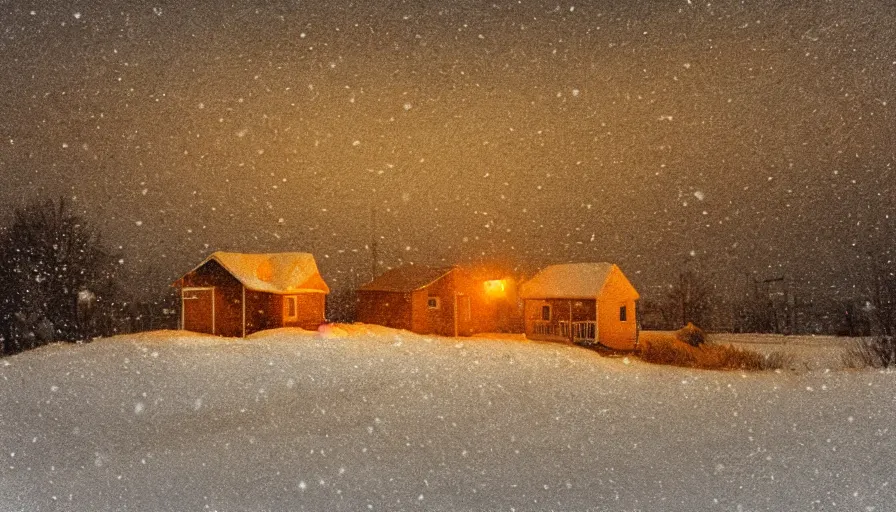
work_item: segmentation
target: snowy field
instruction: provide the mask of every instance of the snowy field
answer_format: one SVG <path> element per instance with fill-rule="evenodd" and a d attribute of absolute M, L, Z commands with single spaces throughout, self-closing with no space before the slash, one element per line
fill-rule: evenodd
<path fill-rule="evenodd" d="M 731 345 L 766 355 L 776 352 L 784 353 L 790 356 L 792 360 L 789 370 L 796 371 L 808 371 L 841 369 L 845 367 L 843 357 L 849 344 L 855 339 L 853 338 L 823 335 L 803 335 L 711 333 L 708 336 L 709 342 L 720 345 Z M 670 337 L 674 336 L 674 331 L 642 331 L 641 340 L 665 336 Z"/>
<path fill-rule="evenodd" d="M 594 352 L 569 346 L 516 340 L 431 338 L 382 329 L 355 327 L 320 334 L 285 329 L 237 341 L 168 331 L 124 336 L 82 345 L 54 345 L 0 361 L 0 510 L 518 510 L 677 510 L 896 510 L 896 372 L 804 368 L 799 371 L 747 373 L 703 371 L 654 366 L 633 359 L 602 357 Z"/>
<path fill-rule="evenodd" d="M 798 371 L 834 369 L 844 368 L 843 356 L 848 345 L 854 339 L 845 337 L 818 335 L 797 335 L 789 336 L 774 334 L 735 334 L 719 333 L 710 335 L 711 342 L 719 344 L 731 344 L 735 346 L 765 354 L 773 352 L 782 352 L 790 355 L 793 359 L 792 369 Z"/>

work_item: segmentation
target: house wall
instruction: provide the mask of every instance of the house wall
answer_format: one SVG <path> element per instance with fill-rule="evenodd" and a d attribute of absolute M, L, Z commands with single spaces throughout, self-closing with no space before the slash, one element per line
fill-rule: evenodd
<path fill-rule="evenodd" d="M 599 342 L 609 347 L 622 350 L 631 350 L 636 347 L 638 336 L 638 329 L 636 305 L 638 294 L 622 272 L 615 268 L 608 277 L 599 297 L 598 308 Z M 626 306 L 626 321 L 620 321 L 620 310 L 622 306 Z"/>
<path fill-rule="evenodd" d="M 412 295 L 398 292 L 370 291 L 358 290 L 357 318 L 358 322 L 387 326 L 392 328 L 414 330 L 412 322 Z M 424 297 L 423 311 L 425 311 L 425 299 Z"/>
<path fill-rule="evenodd" d="M 267 293 L 246 290 L 246 333 L 248 334 L 262 330 L 280 327 L 278 320 L 279 309 L 275 306 L 277 297 L 274 295 Z"/>
<path fill-rule="evenodd" d="M 180 328 L 186 330 L 197 332 L 210 334 L 214 332 L 214 315 L 213 306 L 214 288 L 194 288 L 181 291 L 181 319 Z"/>
<path fill-rule="evenodd" d="M 408 329 L 416 333 L 425 334 L 430 332 L 429 328 L 428 291 L 424 289 L 415 291 L 407 295 L 409 296 L 411 313 L 410 323 Z"/>
<path fill-rule="evenodd" d="M 304 293 L 300 294 L 276 296 L 275 304 L 279 305 L 281 325 L 285 327 L 297 327 L 309 330 L 316 330 L 325 320 L 325 294 L 319 293 Z M 293 319 L 287 319 L 284 307 L 284 302 L 286 296 L 295 296 L 297 304 L 297 318 Z"/>
<path fill-rule="evenodd" d="M 240 336 L 242 332 L 242 284 L 231 275 L 219 264 L 212 259 L 204 265 L 184 276 L 181 280 L 181 287 L 214 287 L 215 317 L 215 334 L 226 336 Z"/>
<path fill-rule="evenodd" d="M 457 270 L 451 272 L 424 288 L 427 297 L 438 297 L 440 301 L 440 307 L 436 309 L 427 309 L 428 315 L 428 328 L 427 333 L 449 336 L 455 336 L 455 322 L 454 318 L 455 304 L 455 292 L 462 294 L 462 290 L 457 289 Z M 458 316 L 458 335 L 469 335 L 469 321 L 462 323 L 463 316 Z"/>

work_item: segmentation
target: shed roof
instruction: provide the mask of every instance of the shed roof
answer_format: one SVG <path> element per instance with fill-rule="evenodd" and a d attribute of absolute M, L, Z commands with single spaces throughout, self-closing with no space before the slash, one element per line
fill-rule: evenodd
<path fill-rule="evenodd" d="M 198 269 L 213 259 L 249 290 L 279 294 L 306 292 L 317 293 L 329 293 L 329 288 L 319 273 L 314 257 L 309 253 L 288 252 L 282 253 L 239 253 L 218 251 L 213 253 L 195 268 Z"/>
<path fill-rule="evenodd" d="M 524 299 L 545 299 L 550 298 L 573 299 L 592 299 L 600 295 L 601 291 L 614 268 L 619 269 L 616 265 L 604 262 L 598 263 L 584 263 L 551 265 L 543 269 L 532 278 L 521 285 L 520 292 L 520 297 Z"/>
<path fill-rule="evenodd" d="M 451 272 L 456 267 L 443 267 L 437 268 L 414 265 L 407 265 L 386 271 L 372 281 L 360 287 L 358 291 L 410 292 L 424 288 Z"/>

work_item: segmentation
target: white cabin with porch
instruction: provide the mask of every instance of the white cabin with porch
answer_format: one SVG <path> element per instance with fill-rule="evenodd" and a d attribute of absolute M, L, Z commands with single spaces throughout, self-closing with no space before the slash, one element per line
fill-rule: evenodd
<path fill-rule="evenodd" d="M 580 263 L 553 265 L 545 268 L 520 287 L 520 296 L 524 301 L 524 319 L 526 336 L 531 339 L 589 344 L 596 343 L 618 350 L 632 350 L 637 346 L 638 337 L 637 301 L 640 296 L 617 265 L 609 263 Z"/>

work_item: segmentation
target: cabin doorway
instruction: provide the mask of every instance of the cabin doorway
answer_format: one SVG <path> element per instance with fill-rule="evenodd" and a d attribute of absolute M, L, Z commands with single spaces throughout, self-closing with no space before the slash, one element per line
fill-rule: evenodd
<path fill-rule="evenodd" d="M 182 328 L 185 330 L 202 333 L 215 334 L 214 288 L 182 288 Z"/>
<path fill-rule="evenodd" d="M 472 334 L 472 323 L 471 300 L 468 295 L 458 294 L 455 297 L 455 309 L 454 313 L 455 319 L 455 336 L 459 335 L 466 336 Z"/>

